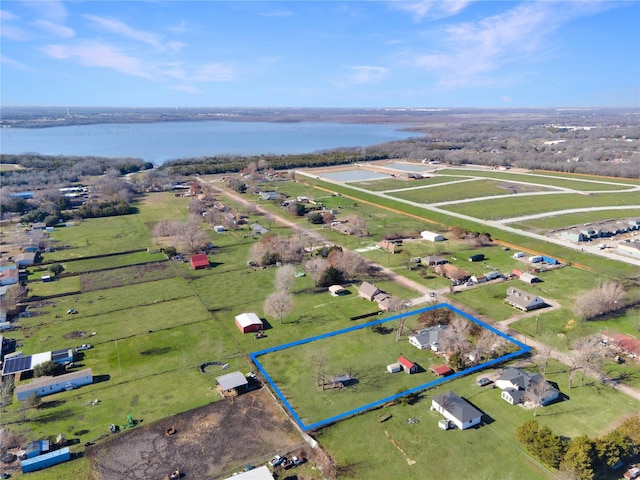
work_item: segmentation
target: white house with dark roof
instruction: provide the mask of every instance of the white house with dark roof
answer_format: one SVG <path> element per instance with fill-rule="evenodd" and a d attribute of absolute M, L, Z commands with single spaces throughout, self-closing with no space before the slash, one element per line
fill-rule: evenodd
<path fill-rule="evenodd" d="M 548 306 L 547 304 L 542 298 L 512 287 L 507 289 L 507 297 L 505 298 L 505 302 L 518 309 L 525 311 L 529 311 Z"/>
<path fill-rule="evenodd" d="M 502 390 L 501 397 L 504 400 L 513 405 L 529 402 L 538 404 L 544 406 L 557 399 L 560 395 L 560 391 L 547 382 L 541 374 L 537 373 L 533 374 L 525 371 L 521 369 L 509 367 L 504 370 L 500 376 L 495 382 L 495 385 Z M 536 385 L 543 383 L 547 386 L 541 389 L 536 396 L 533 391 Z"/>
<path fill-rule="evenodd" d="M 441 413 L 445 418 L 453 423 L 461 430 L 467 429 L 481 423 L 482 417 L 482 412 L 476 408 L 464 399 L 451 391 L 433 397 L 431 409 Z"/>
<path fill-rule="evenodd" d="M 409 343 L 419 349 L 423 350 L 428 349 L 434 352 L 439 352 L 439 343 L 438 343 L 440 335 L 446 328 L 446 326 L 440 325 L 435 326 L 420 330 L 409 336 Z"/>

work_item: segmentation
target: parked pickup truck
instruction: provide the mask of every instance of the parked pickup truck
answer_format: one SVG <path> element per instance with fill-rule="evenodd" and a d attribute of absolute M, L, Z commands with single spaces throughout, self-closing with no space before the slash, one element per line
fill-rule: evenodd
<path fill-rule="evenodd" d="M 286 457 L 280 456 L 281 455 L 276 455 L 268 462 L 269 466 L 274 467 L 275 467 L 287 461 Z"/>

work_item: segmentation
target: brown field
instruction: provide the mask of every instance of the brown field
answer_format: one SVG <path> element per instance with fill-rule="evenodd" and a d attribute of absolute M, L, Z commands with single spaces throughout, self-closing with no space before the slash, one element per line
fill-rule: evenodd
<path fill-rule="evenodd" d="M 280 409 L 267 390 L 263 389 L 213 403 L 204 407 L 170 417 L 149 425 L 143 425 L 111 435 L 109 439 L 97 445 L 88 447 L 85 452 L 90 466 L 92 480 L 160 480 L 178 468 L 184 478 L 203 480 L 227 477 L 247 464 L 258 465 L 266 463 L 274 454 L 306 454 L 308 447 L 297 430 Z M 167 435 L 169 428 L 175 429 L 175 434 Z"/>

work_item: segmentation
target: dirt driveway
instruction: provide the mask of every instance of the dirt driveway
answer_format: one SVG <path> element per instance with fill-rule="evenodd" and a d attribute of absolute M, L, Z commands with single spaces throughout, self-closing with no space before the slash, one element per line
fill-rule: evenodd
<path fill-rule="evenodd" d="M 306 446 L 300 434 L 274 402 L 268 391 L 262 389 L 233 398 L 224 400 L 187 412 L 163 419 L 153 424 L 139 426 L 113 435 L 105 441 L 87 448 L 85 454 L 89 461 L 92 480 L 160 480 L 178 468 L 185 479 L 204 480 L 227 477 L 246 464 L 258 465 L 263 464 L 276 453 L 285 454 L 301 452 Z M 175 428 L 175 434 L 167 435 L 167 429 Z"/>

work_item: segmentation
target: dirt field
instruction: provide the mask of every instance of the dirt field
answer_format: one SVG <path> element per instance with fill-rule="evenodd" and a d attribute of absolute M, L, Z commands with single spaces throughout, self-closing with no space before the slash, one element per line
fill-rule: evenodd
<path fill-rule="evenodd" d="M 266 463 L 274 454 L 301 453 L 306 445 L 300 434 L 285 416 L 266 390 L 259 390 L 230 399 L 220 401 L 195 410 L 164 419 L 154 424 L 140 426 L 115 434 L 100 444 L 88 447 L 85 454 L 91 467 L 91 480 L 162 480 L 164 476 L 177 469 L 182 473 L 181 478 L 203 480 L 224 478 L 239 470 L 246 464 L 258 465 Z M 166 434 L 171 427 L 177 432 L 172 435 Z"/>

